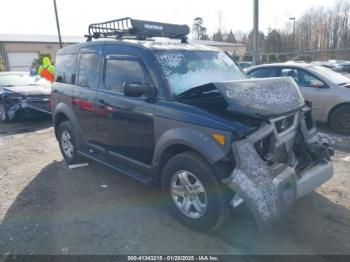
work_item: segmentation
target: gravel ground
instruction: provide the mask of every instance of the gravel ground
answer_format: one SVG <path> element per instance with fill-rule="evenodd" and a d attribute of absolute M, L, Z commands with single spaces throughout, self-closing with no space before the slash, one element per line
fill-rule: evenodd
<path fill-rule="evenodd" d="M 35 121 L 29 121 L 0 125 L 0 254 L 165 254 L 350 254 L 350 138 L 333 134 L 325 126 L 321 127 L 322 135 L 333 139 L 338 150 L 334 159 L 335 177 L 317 190 L 299 201 L 287 216 L 279 223 L 263 231 L 257 229 L 253 219 L 244 205 L 237 209 L 226 224 L 216 232 L 208 234 L 195 232 L 181 225 L 163 209 L 163 197 L 155 188 L 145 186 L 96 163 L 92 163 L 87 167 L 69 170 L 62 158 L 49 120 Z"/>

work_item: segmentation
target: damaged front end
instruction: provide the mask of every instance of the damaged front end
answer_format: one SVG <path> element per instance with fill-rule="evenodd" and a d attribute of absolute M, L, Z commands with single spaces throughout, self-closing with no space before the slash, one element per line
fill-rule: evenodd
<path fill-rule="evenodd" d="M 45 92 L 33 92 L 31 93 L 27 91 L 23 92 L 14 91 L 15 88 L 2 88 L 0 95 L 0 102 L 3 106 L 3 110 L 5 110 L 4 114 L 6 114 L 6 119 L 12 121 L 16 116 L 16 115 L 22 112 L 29 111 L 39 112 L 41 113 L 50 114 L 50 92 L 45 90 Z"/>
<path fill-rule="evenodd" d="M 251 114 L 259 114 L 266 119 L 259 129 L 242 140 L 234 141 L 231 146 L 236 164 L 234 169 L 229 177 L 222 181 L 237 194 L 231 202 L 234 207 L 244 201 L 252 212 L 258 224 L 263 227 L 272 223 L 292 207 L 296 200 L 311 192 L 333 176 L 333 168 L 330 160 L 334 152 L 328 145 L 320 141 L 315 127 L 310 108 L 306 106 L 302 97 L 297 95 L 299 91 L 292 80 L 286 79 L 269 81 L 263 78 L 263 81 L 256 80 L 242 81 L 223 84 L 224 88 L 218 88 L 227 101 L 232 110 L 243 109 L 238 105 L 243 102 Z M 270 92 L 261 98 L 261 89 L 258 97 L 253 89 L 257 87 L 264 89 L 269 84 Z M 279 87 L 286 85 L 290 88 L 296 88 L 286 93 L 287 89 Z M 242 90 L 242 84 L 250 89 Z M 249 106 L 250 102 L 254 102 L 254 106 Z M 243 96 L 247 99 L 241 100 Z"/>

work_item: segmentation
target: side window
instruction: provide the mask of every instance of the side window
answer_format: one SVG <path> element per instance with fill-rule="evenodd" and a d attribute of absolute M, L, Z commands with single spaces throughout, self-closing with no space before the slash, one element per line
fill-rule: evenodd
<path fill-rule="evenodd" d="M 311 74 L 303 70 L 299 70 L 299 86 L 304 87 L 323 87 L 325 84 L 320 80 Z"/>
<path fill-rule="evenodd" d="M 96 82 L 98 79 L 98 70 L 99 54 L 97 53 L 82 53 L 80 56 L 79 66 L 78 79 L 77 83 L 79 86 L 91 88 L 95 86 Z"/>
<path fill-rule="evenodd" d="M 59 82 L 69 84 L 74 84 L 75 82 L 76 59 L 76 54 L 67 54 L 63 55 L 58 55 L 56 58 L 56 82 Z"/>
<path fill-rule="evenodd" d="M 249 74 L 251 77 L 260 78 L 266 78 L 273 77 L 277 76 L 275 74 L 275 68 L 260 68 L 262 69 L 257 69 L 252 72 Z"/>
<path fill-rule="evenodd" d="M 123 86 L 124 82 L 132 83 L 145 84 L 146 82 L 146 76 L 139 62 L 135 60 L 128 60 L 108 59 L 106 63 L 105 74 L 105 81 L 106 87 L 110 90 L 122 93 L 124 91 Z"/>
<path fill-rule="evenodd" d="M 283 68 L 285 69 L 281 69 L 280 76 L 283 77 L 292 77 L 298 84 L 299 85 L 298 73 L 297 69 L 289 68 Z"/>

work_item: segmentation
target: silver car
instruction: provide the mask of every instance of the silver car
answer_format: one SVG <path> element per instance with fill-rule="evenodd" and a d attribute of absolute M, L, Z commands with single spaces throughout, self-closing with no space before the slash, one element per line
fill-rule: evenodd
<path fill-rule="evenodd" d="M 350 79 L 341 74 L 319 65 L 305 64 L 284 64 L 270 64 L 257 66 L 249 68 L 245 71 L 250 77 L 257 78 L 282 77 L 288 76 L 294 79 L 299 86 L 304 98 L 312 103 L 313 115 L 316 121 L 328 123 L 332 129 L 342 134 L 350 135 Z"/>

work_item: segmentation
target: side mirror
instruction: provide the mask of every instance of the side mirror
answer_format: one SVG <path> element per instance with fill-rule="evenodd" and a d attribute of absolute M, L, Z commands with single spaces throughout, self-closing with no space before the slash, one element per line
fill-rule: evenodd
<path fill-rule="evenodd" d="M 124 94 L 125 96 L 134 97 L 139 97 L 144 95 L 149 98 L 153 98 L 155 95 L 155 89 L 153 85 L 148 84 L 144 84 L 132 83 L 124 82 L 123 86 L 124 88 Z"/>
<path fill-rule="evenodd" d="M 318 80 L 314 79 L 316 80 L 311 80 L 310 82 L 310 86 L 316 88 L 321 88 L 325 86 L 325 85 L 322 81 Z"/>

